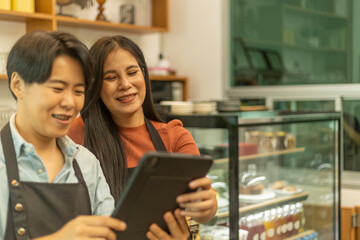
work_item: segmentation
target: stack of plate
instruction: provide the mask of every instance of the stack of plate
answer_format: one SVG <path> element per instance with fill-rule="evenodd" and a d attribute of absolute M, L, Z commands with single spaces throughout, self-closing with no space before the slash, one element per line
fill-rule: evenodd
<path fill-rule="evenodd" d="M 194 106 L 192 102 L 178 101 L 161 101 L 160 104 L 162 105 L 166 105 L 170 106 L 170 113 L 175 114 L 191 114 L 194 110 Z"/>
<path fill-rule="evenodd" d="M 216 102 L 194 102 L 194 112 L 199 113 L 205 114 L 215 112 L 216 110 L 217 105 Z"/>
<path fill-rule="evenodd" d="M 217 104 L 217 110 L 220 112 L 233 112 L 240 111 L 241 104 L 239 100 L 224 100 L 222 101 L 218 101 Z"/>

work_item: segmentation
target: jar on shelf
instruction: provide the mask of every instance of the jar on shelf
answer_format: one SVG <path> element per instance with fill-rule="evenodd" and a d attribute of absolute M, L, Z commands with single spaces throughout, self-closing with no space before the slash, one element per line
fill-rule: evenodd
<path fill-rule="evenodd" d="M 275 227 L 276 221 L 276 210 L 275 213 L 271 210 L 266 210 L 264 213 L 264 223 L 266 234 L 266 240 L 275 240 L 276 238 L 276 231 Z"/>
<path fill-rule="evenodd" d="M 279 240 L 285 239 L 286 234 L 287 230 L 287 227 L 286 220 L 283 214 L 283 208 L 279 207 L 277 207 L 276 210 L 277 218 L 276 216 L 275 229 L 275 233 L 276 239 L 281 239 Z"/>
<path fill-rule="evenodd" d="M 273 132 L 266 132 L 262 135 L 260 143 L 260 152 L 270 152 L 274 151 L 275 147 L 274 134 Z"/>
<path fill-rule="evenodd" d="M 286 143 L 287 149 L 292 149 L 296 148 L 296 138 L 295 136 L 291 134 L 287 134 L 286 137 L 285 141 Z"/>
<path fill-rule="evenodd" d="M 239 192 L 240 194 L 244 194 L 255 195 L 263 193 L 264 186 L 265 176 L 259 176 L 257 173 L 257 168 L 256 164 L 249 164 L 246 171 L 241 175 L 240 180 Z"/>
<path fill-rule="evenodd" d="M 257 230 L 259 237 L 258 239 L 261 240 L 266 240 L 266 231 L 264 223 L 264 213 L 262 212 L 255 214 L 255 222 L 257 229 Z"/>
<path fill-rule="evenodd" d="M 250 143 L 254 143 L 259 145 L 260 141 L 260 137 L 261 135 L 260 131 L 246 131 L 245 134 L 245 142 Z"/>
<path fill-rule="evenodd" d="M 296 211 L 296 207 L 295 204 L 291 204 L 290 207 L 290 213 L 292 217 L 293 221 L 293 228 L 292 235 L 295 235 L 299 233 L 300 225 L 300 217 L 299 212 Z"/>
<path fill-rule="evenodd" d="M 296 208 L 296 213 L 298 213 L 300 218 L 300 225 L 299 232 L 303 232 L 305 227 L 305 219 L 303 205 L 303 204 L 299 202 L 295 204 Z"/>
<path fill-rule="evenodd" d="M 275 149 L 278 150 L 282 150 L 286 149 L 286 132 L 284 131 L 278 131 L 277 133 L 276 131 L 275 142 Z"/>

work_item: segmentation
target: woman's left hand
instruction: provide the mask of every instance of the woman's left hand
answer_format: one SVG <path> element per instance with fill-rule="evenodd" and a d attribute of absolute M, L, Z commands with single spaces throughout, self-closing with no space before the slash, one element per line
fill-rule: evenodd
<path fill-rule="evenodd" d="M 150 230 L 146 233 L 146 237 L 151 240 L 186 240 L 189 238 L 190 234 L 186 219 L 180 214 L 180 209 L 176 209 L 173 214 L 170 212 L 166 212 L 164 215 L 164 219 L 167 224 L 168 228 L 170 232 L 170 235 L 162 229 L 156 224 L 152 224 L 149 229 Z"/>
<path fill-rule="evenodd" d="M 189 193 L 183 194 L 177 197 L 177 201 L 180 205 L 180 207 L 184 209 L 179 213 L 183 216 L 189 216 L 194 220 L 200 223 L 205 223 L 211 220 L 215 216 L 217 209 L 217 202 L 216 195 L 215 191 L 211 188 L 211 179 L 207 177 L 196 179 L 189 183 L 189 187 L 197 191 Z"/>

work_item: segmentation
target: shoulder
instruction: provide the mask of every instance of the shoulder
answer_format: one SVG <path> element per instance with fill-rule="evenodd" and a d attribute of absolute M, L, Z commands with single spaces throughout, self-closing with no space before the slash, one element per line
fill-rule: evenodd
<path fill-rule="evenodd" d="M 199 155 L 199 152 L 196 144 L 191 134 L 187 129 L 183 127 L 183 123 L 179 120 L 175 119 L 166 123 L 160 122 L 156 122 L 152 121 L 154 126 L 160 135 L 166 147 L 169 152 L 175 152 L 192 154 Z"/>
<path fill-rule="evenodd" d="M 84 145 L 84 140 L 85 132 L 84 134 L 85 128 L 85 126 L 82 118 L 80 116 L 76 118 L 72 124 L 67 134 L 75 143 L 79 144 Z"/>
<path fill-rule="evenodd" d="M 176 138 L 180 136 L 186 135 L 190 135 L 189 131 L 183 127 L 183 123 L 179 120 L 175 119 L 176 120 L 172 120 L 167 123 L 161 122 L 152 121 L 153 124 L 155 128 L 159 133 L 161 135 L 168 135 L 172 137 L 172 138 Z"/>
<path fill-rule="evenodd" d="M 88 150 L 88 149 L 72 140 L 69 136 L 65 135 L 59 139 L 58 143 L 64 155 L 68 157 L 68 158 L 75 159 L 79 164 L 84 165 L 85 168 L 90 168 L 94 167 L 94 164 L 96 166 L 98 161 L 94 154 Z"/>
<path fill-rule="evenodd" d="M 151 121 L 156 129 L 159 130 L 164 130 L 171 131 L 175 129 L 183 128 L 183 124 L 180 120 L 176 119 L 172 120 L 167 123 L 154 121 Z"/>

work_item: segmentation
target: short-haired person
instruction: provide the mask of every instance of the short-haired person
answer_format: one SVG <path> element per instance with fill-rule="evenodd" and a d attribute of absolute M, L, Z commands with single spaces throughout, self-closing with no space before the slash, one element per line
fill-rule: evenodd
<path fill-rule="evenodd" d="M 101 239 L 116 240 L 113 230 L 123 231 L 127 225 L 120 220 L 105 216 L 89 216 L 93 215 L 108 215 L 114 210 L 114 201 L 100 166 L 99 162 L 93 154 L 85 148 L 76 144 L 69 138 L 65 136 L 71 124 L 84 105 L 84 92 L 92 77 L 92 62 L 87 47 L 72 35 L 64 33 L 35 31 L 25 34 L 14 45 L 9 54 L 7 62 L 7 71 L 10 89 L 17 102 L 17 111 L 6 126 L 1 130 L 0 151 L 0 215 L 0 239 L 12 240 L 27 239 L 62 239 L 66 240 L 77 239 Z"/>
<path fill-rule="evenodd" d="M 78 143 L 82 144 L 95 154 L 100 161 L 106 178 L 109 184 L 112 194 L 116 201 L 119 197 L 126 180 L 132 169 L 136 167 L 141 157 L 148 151 L 165 151 L 199 155 L 199 151 L 195 142 L 191 135 L 183 126 L 180 120 L 174 120 L 165 124 L 156 113 L 152 99 L 148 69 L 143 55 L 139 47 L 132 40 L 120 35 L 101 38 L 96 41 L 90 49 L 90 53 L 94 60 L 94 82 L 86 93 L 85 106 L 80 117 L 75 120 L 69 131 L 68 136 Z M 217 204 L 216 195 L 211 186 L 211 179 L 204 177 L 191 181 L 190 187 L 199 191 L 178 196 L 177 200 L 182 210 L 178 209 L 173 213 L 168 212 L 164 216 L 166 223 L 173 226 L 173 231 L 170 227 L 170 236 L 155 224 L 151 225 L 150 230 L 147 234 L 148 239 L 186 239 L 189 234 L 185 218 L 187 216 L 201 223 L 207 222 L 214 217 L 217 210 Z"/>

